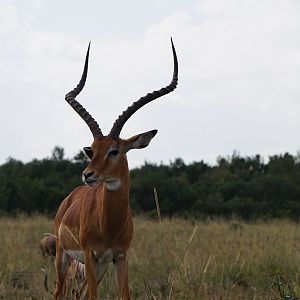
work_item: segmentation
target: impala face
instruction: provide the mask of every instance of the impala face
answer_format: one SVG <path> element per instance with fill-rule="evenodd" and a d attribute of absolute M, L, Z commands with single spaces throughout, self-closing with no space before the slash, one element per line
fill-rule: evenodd
<path fill-rule="evenodd" d="M 108 186 L 109 190 L 117 190 L 121 185 L 122 170 L 127 170 L 128 168 L 126 153 L 132 149 L 139 149 L 147 147 L 152 139 L 156 134 L 158 130 L 153 130 L 132 137 L 126 140 L 121 139 L 115 140 L 108 136 L 95 139 L 91 147 L 85 147 L 84 149 L 85 153 L 91 161 L 87 167 L 83 172 L 82 178 L 84 182 L 89 185 L 95 185 L 104 183 Z"/>
<path fill-rule="evenodd" d="M 93 185 L 100 184 L 104 182 L 113 182 L 118 180 L 118 168 L 122 165 L 127 163 L 126 154 L 122 150 L 122 143 L 119 141 L 115 141 L 109 137 L 104 137 L 99 139 L 95 139 L 91 147 L 84 148 L 85 153 L 91 161 L 87 167 L 83 172 L 82 178 L 84 182 L 89 185 Z"/>

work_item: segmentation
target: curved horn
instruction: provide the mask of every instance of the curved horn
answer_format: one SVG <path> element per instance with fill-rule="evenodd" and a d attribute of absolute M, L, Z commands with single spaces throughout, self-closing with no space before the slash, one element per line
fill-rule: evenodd
<path fill-rule="evenodd" d="M 86 56 L 84 68 L 82 76 L 77 86 L 65 96 L 65 99 L 71 106 L 81 117 L 86 123 L 89 127 L 94 137 L 95 138 L 100 137 L 104 136 L 103 135 L 100 128 L 98 124 L 93 118 L 79 102 L 75 99 L 77 95 L 81 92 L 85 84 L 87 76 L 88 68 L 88 61 L 89 57 L 90 43 L 89 44 Z"/>
<path fill-rule="evenodd" d="M 129 118 L 139 109 L 148 103 L 154 100 L 171 92 L 176 88 L 178 80 L 178 63 L 175 48 L 171 37 L 171 39 L 172 49 L 174 62 L 174 66 L 173 77 L 171 83 L 167 86 L 157 91 L 151 92 L 153 93 L 148 93 L 146 96 L 142 97 L 137 101 L 135 102 L 124 111 L 123 112 L 114 123 L 109 135 L 111 137 L 114 139 L 118 139 L 121 131 L 124 125 Z"/>

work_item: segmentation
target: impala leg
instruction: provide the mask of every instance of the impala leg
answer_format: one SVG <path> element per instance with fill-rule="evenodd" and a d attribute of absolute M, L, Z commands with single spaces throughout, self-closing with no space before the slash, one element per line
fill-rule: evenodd
<path fill-rule="evenodd" d="M 87 282 L 85 274 L 85 266 L 80 265 L 80 269 L 78 264 L 77 268 L 77 272 L 81 273 L 79 275 L 79 277 L 77 273 L 75 277 L 75 283 L 76 287 L 74 291 L 74 295 L 73 300 L 87 300 Z"/>
<path fill-rule="evenodd" d="M 87 280 L 85 279 L 81 284 L 74 292 L 74 294 L 72 300 L 88 300 L 88 295 Z"/>
<path fill-rule="evenodd" d="M 108 264 L 107 263 L 103 264 L 98 263 L 97 266 L 97 284 L 99 285 L 102 280 L 103 277 L 108 268 Z"/>
<path fill-rule="evenodd" d="M 59 300 L 63 299 L 65 295 L 64 296 L 65 291 L 64 289 L 65 279 L 69 262 L 69 257 L 61 247 L 57 246 L 56 256 L 55 261 L 56 274 L 57 274 L 56 288 L 54 294 L 54 300 Z"/>
<path fill-rule="evenodd" d="M 88 299 L 92 300 L 97 299 L 97 283 L 96 272 L 97 274 L 96 265 L 96 261 L 92 251 L 89 250 L 84 252 L 84 260 L 86 275 L 87 284 L 89 297 Z"/>
<path fill-rule="evenodd" d="M 105 264 L 105 265 L 97 263 L 97 285 L 98 287 L 104 275 L 108 268 L 108 264 Z M 85 280 L 82 284 L 78 294 L 80 298 L 78 299 L 86 300 L 87 298 L 87 281 Z"/>
<path fill-rule="evenodd" d="M 81 285 L 80 289 L 78 291 L 76 300 L 79 299 L 83 300 L 87 300 L 89 298 L 87 297 L 88 291 L 87 284 L 87 280 L 85 279 L 83 283 Z"/>
<path fill-rule="evenodd" d="M 130 298 L 128 282 L 128 266 L 127 259 L 125 254 L 120 254 L 116 260 L 114 262 L 114 266 L 119 292 L 119 296 L 121 300 L 129 300 Z"/>

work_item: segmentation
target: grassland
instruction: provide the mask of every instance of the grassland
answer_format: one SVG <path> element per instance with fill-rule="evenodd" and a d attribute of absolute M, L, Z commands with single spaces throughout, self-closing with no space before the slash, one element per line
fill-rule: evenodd
<path fill-rule="evenodd" d="M 176 219 L 172 220 L 152 221 L 137 216 L 134 220 L 135 226 L 134 238 L 129 254 L 129 270 L 131 294 L 133 299 L 277 299 L 283 298 L 283 290 L 294 299 L 300 294 L 298 289 L 300 280 L 300 226 L 290 221 L 283 220 L 249 223 L 234 221 L 213 220 L 205 222 L 187 221 Z M 36 216 L 28 217 L 20 216 L 16 218 L 4 217 L 0 218 L 0 299 L 14 300 L 19 299 L 51 299 L 51 293 L 45 291 L 43 283 L 44 274 L 40 269 L 45 268 L 49 274 L 48 282 L 50 292 L 54 286 L 54 272 L 53 263 L 50 258 L 46 259 L 41 256 L 39 242 L 43 233 L 52 231 L 52 220 L 42 216 Z M 100 288 L 101 299 L 116 299 L 117 295 L 113 268 L 109 268 Z M 279 287 L 281 287 L 281 297 Z"/>

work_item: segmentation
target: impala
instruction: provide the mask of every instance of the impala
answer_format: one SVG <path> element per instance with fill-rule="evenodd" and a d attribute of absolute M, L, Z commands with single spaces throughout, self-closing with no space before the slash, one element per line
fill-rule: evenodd
<path fill-rule="evenodd" d="M 44 257 L 49 256 L 55 257 L 56 253 L 56 236 L 49 233 L 44 233 L 43 236 L 44 236 L 40 242 L 40 248 Z"/>
<path fill-rule="evenodd" d="M 85 292 L 85 287 L 86 283 L 85 278 L 85 269 L 84 265 L 80 262 L 74 259 L 70 258 L 65 277 L 64 283 L 63 296 L 66 297 L 71 286 L 72 288 L 72 292 L 73 298 L 71 299 L 76 299 L 77 294 L 80 294 L 80 291 Z M 40 242 L 40 247 L 42 251 L 42 254 L 44 257 L 49 256 L 54 259 L 56 255 L 56 242 L 57 238 L 54 234 L 48 233 L 44 233 L 43 238 Z M 44 268 L 40 269 L 44 272 L 44 285 L 47 292 L 48 290 L 48 272 Z"/>
<path fill-rule="evenodd" d="M 77 87 L 66 95 L 65 99 L 87 124 L 93 135 L 94 140 L 91 147 L 85 147 L 84 151 L 90 160 L 87 168 L 83 171 L 82 178 L 86 185 L 78 187 L 65 198 L 58 209 L 54 224 L 55 232 L 58 237 L 56 245 L 56 268 L 57 278 L 54 299 L 62 299 L 63 286 L 69 259 L 73 258 L 85 264 L 88 293 L 89 299 L 97 299 L 98 286 L 111 261 L 115 270 L 120 299 L 126 300 L 130 298 L 128 283 L 128 275 L 127 252 L 131 242 L 133 231 L 133 225 L 131 211 L 129 204 L 129 190 L 130 184 L 129 171 L 126 154 L 129 150 L 147 147 L 151 140 L 156 135 L 157 129 L 136 135 L 128 139 L 120 139 L 120 133 L 125 123 L 138 109 L 150 102 L 173 91 L 177 87 L 178 77 L 178 64 L 175 49 L 171 38 L 174 66 L 172 81 L 168 86 L 148 94 L 132 104 L 115 121 L 108 135 L 104 136 L 98 124 L 80 103 L 75 99 L 84 87 L 87 75 L 90 44 L 87 51 L 83 73 Z"/>

